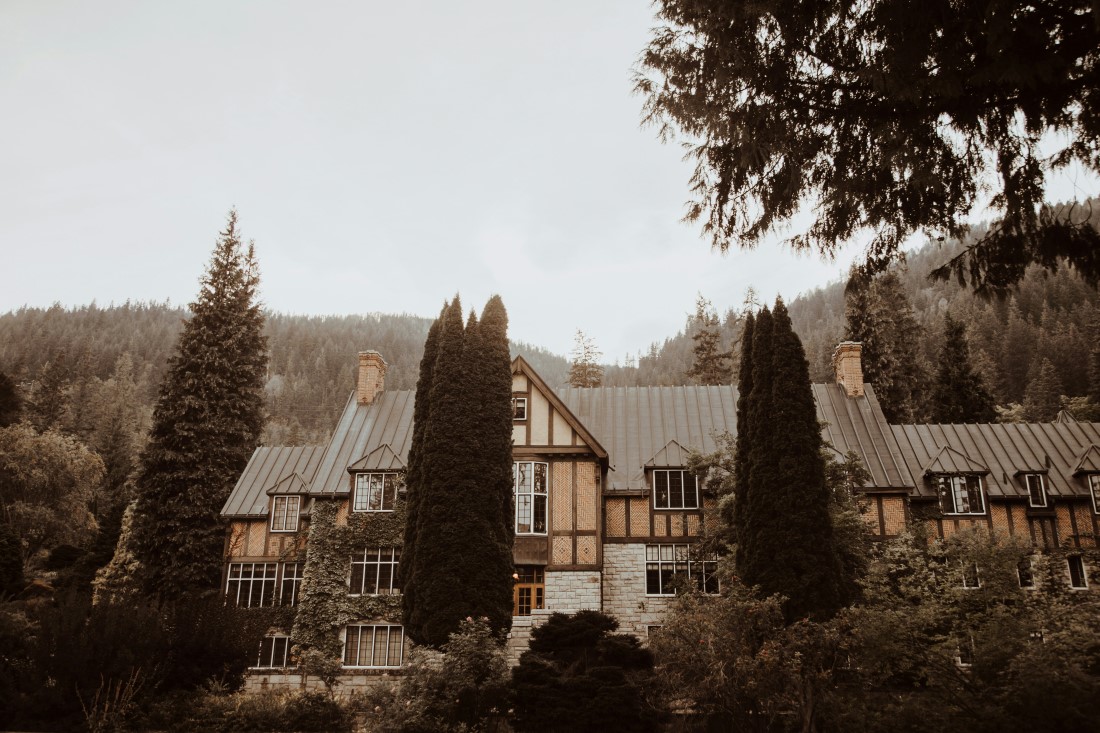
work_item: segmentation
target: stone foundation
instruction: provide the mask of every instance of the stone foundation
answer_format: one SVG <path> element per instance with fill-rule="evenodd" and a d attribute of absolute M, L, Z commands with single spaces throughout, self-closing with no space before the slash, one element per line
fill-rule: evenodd
<path fill-rule="evenodd" d="M 601 575 L 599 571 L 592 571 L 547 571 L 545 575 L 545 606 L 548 611 L 570 614 L 580 610 L 601 610 Z"/>
<path fill-rule="evenodd" d="M 302 692 L 307 691 L 325 691 L 325 685 L 318 677 L 303 674 L 289 669 L 285 670 L 250 670 L 245 676 L 242 691 L 248 695 L 269 690 Z M 339 682 L 334 688 L 334 695 L 339 698 L 348 697 L 354 693 L 360 693 L 381 685 L 396 685 L 401 675 L 397 669 L 370 674 L 347 674 L 340 677 Z"/>
<path fill-rule="evenodd" d="M 648 635 L 648 626 L 661 624 L 673 597 L 646 596 L 645 559 L 645 544 L 604 544 L 603 611 L 615 617 L 620 623 L 619 632 L 635 634 L 644 641 Z"/>

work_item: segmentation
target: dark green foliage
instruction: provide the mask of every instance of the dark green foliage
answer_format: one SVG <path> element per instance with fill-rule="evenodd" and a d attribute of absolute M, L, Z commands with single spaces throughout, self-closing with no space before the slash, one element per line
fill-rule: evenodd
<path fill-rule="evenodd" d="M 53 359 L 45 364 L 34 384 L 28 412 L 31 423 L 41 432 L 53 429 L 61 431 L 68 423 L 70 404 L 69 394 L 70 382 L 64 364 L 64 352 L 61 352 Z"/>
<path fill-rule="evenodd" d="M 435 361 L 429 372 L 428 407 L 418 389 L 418 404 L 427 415 L 413 465 L 415 483 L 409 482 L 410 506 L 405 547 L 411 547 L 411 562 L 402 557 L 406 632 L 415 642 L 441 647 L 465 617 L 486 617 L 494 632 L 509 628 L 511 620 L 511 517 L 505 508 L 511 501 L 510 409 L 511 377 L 506 338 L 507 318 L 499 298 L 490 301 L 485 310 L 486 324 L 482 325 L 472 313 L 467 327 L 463 325 L 461 305 L 457 296 L 440 317 Z"/>
<path fill-rule="evenodd" d="M 725 385 L 731 382 L 733 372 L 730 353 L 721 349 L 721 323 L 709 301 L 700 296 L 697 301 L 694 322 L 695 333 L 691 336 L 695 344 L 693 350 L 694 360 L 686 376 L 701 385 Z"/>
<path fill-rule="evenodd" d="M 0 599 L 16 595 L 23 589 L 24 583 L 23 561 L 18 537 L 8 524 L 0 522 Z"/>
<path fill-rule="evenodd" d="M 759 585 L 765 595 L 779 594 L 785 597 L 784 611 L 788 621 L 806 617 L 829 618 L 846 602 L 841 564 L 834 545 L 820 434 L 802 346 L 791 327 L 785 305 L 778 299 L 773 312 L 764 307 L 756 317 L 752 331 L 751 362 L 751 383 L 739 385 L 745 400 L 738 414 L 738 453 L 744 460 L 735 474 L 744 481 L 737 487 L 735 517 L 737 542 L 737 570 L 747 585 Z"/>
<path fill-rule="evenodd" d="M 1088 389 L 1088 395 L 1090 400 L 1094 406 L 1100 406 L 1100 317 L 1099 315 L 1091 330 L 1092 334 L 1093 344 L 1089 354 Z"/>
<path fill-rule="evenodd" d="M 207 695 L 196 699 L 181 710 L 161 710 L 148 721 L 151 729 L 165 728 L 171 733 L 188 733 L 199 730 L 210 733 L 351 733 L 353 720 L 349 712 L 327 693 L 318 691 L 291 693 L 275 691 L 266 691 L 258 693 L 233 695 Z"/>
<path fill-rule="evenodd" d="M 969 278 L 973 286 L 997 291 L 1018 281 L 1032 261 L 1052 270 L 1063 257 L 1094 283 L 1100 278 L 1100 233 L 1079 221 L 1088 212 L 1062 217 L 1044 205 L 1046 173 L 1072 162 L 1097 171 L 1100 136 L 1100 66 L 1100 27 L 1092 0 L 904 3 L 795 0 L 748 3 L 688 0 L 661 0 L 657 12 L 661 22 L 640 61 L 635 89 L 646 96 L 645 119 L 660 126 L 662 137 L 687 137 L 696 166 L 687 218 L 701 221 L 715 248 L 753 247 L 812 207 L 816 218 L 806 231 L 788 239 L 793 248 L 831 254 L 860 233 L 870 233 L 867 264 L 873 270 L 895 258 L 913 233 L 926 231 L 959 238 L 985 184 L 994 187 L 993 205 L 1002 215 L 977 246 L 946 265 L 942 274 Z M 1061 149 L 1047 152 L 1036 142 L 1058 130 Z"/>
<path fill-rule="evenodd" d="M 524 653 L 512 673 L 514 697 L 514 728 L 518 731 L 657 731 L 657 716 L 645 699 L 647 684 L 653 673 L 653 657 L 633 635 L 612 633 L 619 627 L 614 618 L 597 611 L 581 611 L 571 616 L 555 613 L 542 625 L 533 630 L 529 650 Z"/>
<path fill-rule="evenodd" d="M 145 593 L 167 598 L 216 593 L 221 569 L 224 531 L 217 515 L 260 439 L 264 421 L 263 392 L 266 364 L 266 339 L 262 333 L 264 319 L 257 301 L 258 271 L 252 247 L 243 248 L 236 227 L 236 213 L 232 211 L 204 276 L 200 293 L 191 307 L 192 316 L 183 328 L 157 403 L 149 443 L 141 456 L 134 523 L 134 548 L 140 567 L 138 580 Z"/>
<path fill-rule="evenodd" d="M 948 312 L 944 320 L 944 342 L 939 354 L 937 370 L 932 390 L 931 421 L 938 423 L 971 423 L 992 422 L 995 416 L 994 403 L 981 377 L 973 368 L 970 358 L 970 350 L 963 323 L 954 320 Z"/>
<path fill-rule="evenodd" d="M 0 372 L 0 428 L 6 427 L 18 421 L 22 410 L 22 401 L 14 383 L 7 374 Z"/>
<path fill-rule="evenodd" d="M 1033 371 L 1034 375 L 1026 388 L 1023 406 L 1025 420 L 1029 422 L 1052 422 L 1061 408 L 1062 386 L 1055 369 L 1050 360 L 1044 357 L 1038 363 Z"/>
<path fill-rule="evenodd" d="M 897 273 L 892 271 L 871 278 L 854 271 L 847 286 L 845 314 L 847 325 L 845 339 L 862 343 L 861 359 L 864 381 L 871 384 L 887 421 L 893 424 L 918 422 L 923 415 L 922 393 L 927 379 L 919 350 L 921 332 Z"/>

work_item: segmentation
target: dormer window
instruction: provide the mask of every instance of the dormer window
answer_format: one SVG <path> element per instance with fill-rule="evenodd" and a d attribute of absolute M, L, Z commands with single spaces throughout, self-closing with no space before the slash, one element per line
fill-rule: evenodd
<path fill-rule="evenodd" d="M 513 421 L 519 422 L 527 420 L 527 397 L 512 397 L 512 403 Z"/>
<path fill-rule="evenodd" d="M 653 491 L 653 509 L 698 509 L 700 505 L 697 479 L 694 474 L 683 470 L 661 470 L 652 471 Z"/>
<path fill-rule="evenodd" d="M 360 512 L 394 511 L 397 491 L 396 485 L 397 473 L 358 473 L 356 477 L 355 491 L 352 504 L 352 511 Z"/>
<path fill-rule="evenodd" d="M 271 520 L 271 532 L 297 532 L 300 504 L 300 496 L 278 496 L 274 497 Z"/>
<path fill-rule="evenodd" d="M 947 514 L 974 515 L 980 515 L 985 513 L 984 496 L 982 489 L 980 476 L 972 474 L 964 475 L 937 475 L 934 480 L 941 500 L 942 510 Z"/>
<path fill-rule="evenodd" d="M 1044 478 L 1041 474 L 1025 474 L 1025 480 L 1028 491 L 1029 506 L 1033 508 L 1046 508 L 1048 505 L 1048 501 Z"/>
<path fill-rule="evenodd" d="M 1100 474 L 1093 473 L 1095 474 L 1089 474 L 1087 477 L 1089 483 L 1093 506 L 1095 514 L 1100 514 Z"/>

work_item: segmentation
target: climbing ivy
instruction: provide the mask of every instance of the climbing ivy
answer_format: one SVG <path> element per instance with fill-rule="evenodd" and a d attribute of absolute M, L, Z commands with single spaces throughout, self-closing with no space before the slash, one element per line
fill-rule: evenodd
<path fill-rule="evenodd" d="M 398 547 L 402 545 L 405 520 L 403 477 L 399 477 L 398 501 L 394 512 L 349 513 L 346 524 L 337 524 L 340 504 L 338 500 L 317 499 L 311 511 L 309 538 L 300 599 L 292 634 L 304 673 L 331 679 L 342 660 L 341 629 L 350 623 L 377 619 L 397 621 L 401 618 L 401 595 L 349 595 L 348 581 L 351 557 L 369 547 Z"/>

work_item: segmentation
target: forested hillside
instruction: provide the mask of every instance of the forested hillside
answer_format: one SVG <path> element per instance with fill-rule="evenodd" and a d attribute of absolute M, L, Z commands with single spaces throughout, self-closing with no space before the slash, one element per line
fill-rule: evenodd
<path fill-rule="evenodd" d="M 173 347 L 187 313 L 185 309 L 168 304 L 127 303 L 120 306 L 40 309 L 26 308 L 0 315 L 0 371 L 10 375 L 26 398 L 37 423 L 80 435 L 86 434 L 87 414 L 94 395 L 115 374 L 120 358 L 128 354 L 136 398 L 146 415 L 151 411 Z M 389 389 L 414 389 L 424 341 L 431 319 L 410 315 L 373 314 L 346 316 L 307 316 L 267 313 L 265 328 L 271 352 L 266 390 L 270 417 L 264 442 L 268 444 L 319 443 L 326 439 L 354 385 L 357 351 L 371 349 L 381 352 L 389 365 L 385 383 Z M 522 354 L 553 384 L 564 383 L 568 367 L 566 359 L 525 343 L 512 343 L 513 354 Z"/>

